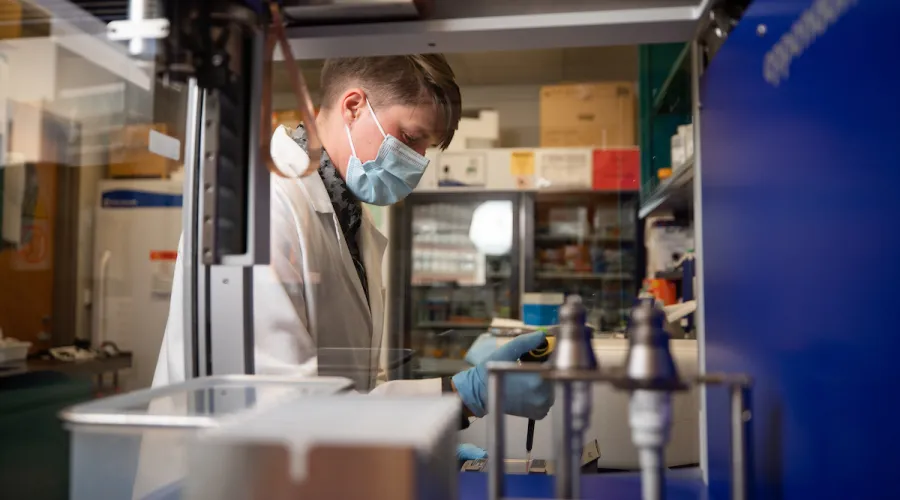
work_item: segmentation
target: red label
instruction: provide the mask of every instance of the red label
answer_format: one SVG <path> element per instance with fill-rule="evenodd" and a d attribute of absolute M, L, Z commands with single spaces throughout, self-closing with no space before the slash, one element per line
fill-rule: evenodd
<path fill-rule="evenodd" d="M 638 190 L 640 186 L 640 154 L 638 148 L 624 148 L 620 149 L 595 149 L 593 153 L 593 190 L 612 190 L 616 191 L 629 190 Z"/>

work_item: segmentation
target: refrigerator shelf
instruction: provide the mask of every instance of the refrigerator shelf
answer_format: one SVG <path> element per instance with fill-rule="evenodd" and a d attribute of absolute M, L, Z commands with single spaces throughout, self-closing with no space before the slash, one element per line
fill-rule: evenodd
<path fill-rule="evenodd" d="M 590 234 L 586 235 L 544 234 L 537 234 L 534 240 L 542 242 L 558 242 L 562 243 L 575 242 L 604 243 L 634 243 L 635 239 L 635 235 L 608 236 L 604 235 L 594 235 Z"/>
<path fill-rule="evenodd" d="M 634 274 L 616 273 L 601 273 L 553 271 L 541 271 L 536 274 L 537 279 L 550 280 L 564 280 L 568 279 L 591 280 L 624 281 L 630 281 L 635 279 Z"/>

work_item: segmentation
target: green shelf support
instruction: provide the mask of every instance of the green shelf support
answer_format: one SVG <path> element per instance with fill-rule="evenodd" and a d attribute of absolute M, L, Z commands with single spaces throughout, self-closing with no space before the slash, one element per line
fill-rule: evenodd
<path fill-rule="evenodd" d="M 671 138 L 677 131 L 677 127 L 691 122 L 690 54 L 690 44 L 684 43 L 643 45 L 639 47 L 639 68 L 638 91 L 640 150 L 641 170 L 641 204 L 646 204 L 658 190 L 660 186 L 658 175 L 659 168 L 671 168 Z"/>
<path fill-rule="evenodd" d="M 690 44 L 684 44 L 683 48 L 679 53 L 669 69 L 668 74 L 659 89 L 655 89 L 653 109 L 655 115 L 668 114 L 682 115 L 691 113 L 690 72 Z"/>

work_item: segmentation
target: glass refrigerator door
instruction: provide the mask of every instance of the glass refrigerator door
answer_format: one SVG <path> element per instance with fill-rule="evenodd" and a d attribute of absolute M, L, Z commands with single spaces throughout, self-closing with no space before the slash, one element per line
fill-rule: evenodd
<path fill-rule="evenodd" d="M 629 308 L 638 292 L 642 252 L 641 233 L 637 217 L 637 194 L 629 192 L 570 192 L 564 193 L 537 193 L 534 198 L 533 219 L 533 258 L 527 271 L 528 292 L 579 294 L 583 297 L 588 313 L 588 323 L 603 332 L 624 331 Z"/>
<path fill-rule="evenodd" d="M 463 359 L 468 348 L 477 336 L 487 331 L 493 318 L 516 318 L 518 313 L 519 272 L 517 234 L 517 205 L 513 196 L 504 198 L 483 194 L 450 194 L 446 195 L 414 195 L 410 208 L 410 240 L 409 256 L 411 263 L 407 313 L 410 346 L 419 354 L 420 364 L 416 375 L 423 377 L 451 375 L 468 366 Z"/>

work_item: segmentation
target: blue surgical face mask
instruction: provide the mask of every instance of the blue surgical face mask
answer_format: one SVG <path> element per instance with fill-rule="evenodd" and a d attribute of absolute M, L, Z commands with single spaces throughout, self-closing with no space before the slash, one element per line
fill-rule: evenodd
<path fill-rule="evenodd" d="M 374 205 L 390 205 L 398 202 L 410 194 L 420 180 L 429 162 L 428 159 L 394 137 L 385 133 L 371 106 L 367 100 L 367 105 L 378 128 L 384 138 L 375 159 L 364 163 L 357 157 L 348 125 L 345 126 L 352 154 L 348 162 L 346 181 L 347 187 L 360 201 Z"/>

